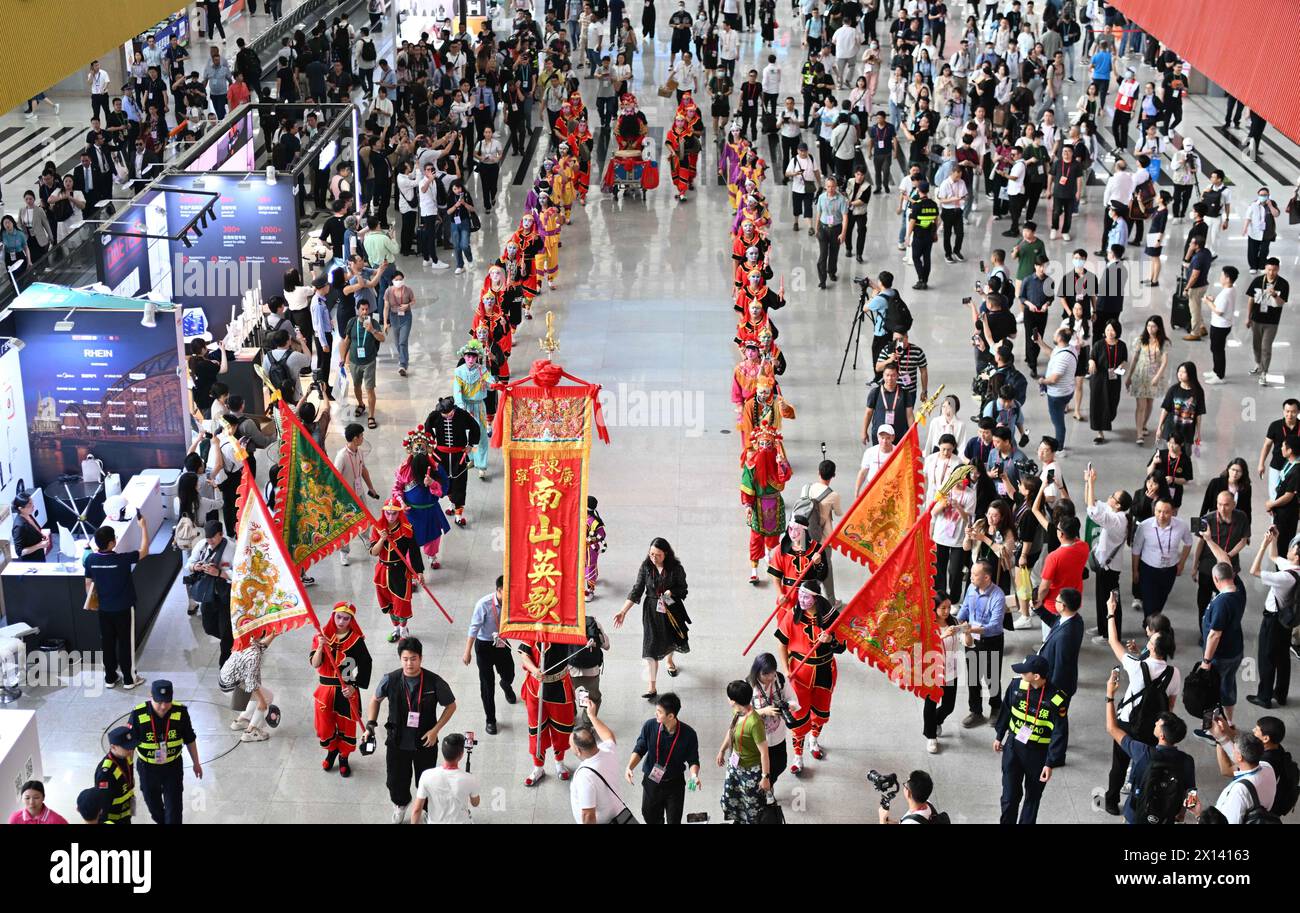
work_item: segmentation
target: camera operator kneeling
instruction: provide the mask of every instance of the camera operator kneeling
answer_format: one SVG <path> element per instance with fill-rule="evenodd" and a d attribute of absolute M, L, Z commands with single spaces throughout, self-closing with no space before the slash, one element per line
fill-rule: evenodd
<path fill-rule="evenodd" d="M 939 812 L 928 800 L 933 790 L 933 780 L 927 772 L 920 770 L 913 770 L 902 786 L 902 792 L 908 806 L 908 812 L 896 821 L 889 818 L 889 809 L 883 806 L 878 809 L 879 824 L 916 824 L 949 823 L 948 814 Z"/>

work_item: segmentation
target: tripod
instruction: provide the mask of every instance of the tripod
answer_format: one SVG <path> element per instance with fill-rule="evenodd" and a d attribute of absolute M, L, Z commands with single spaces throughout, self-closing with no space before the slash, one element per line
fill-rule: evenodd
<path fill-rule="evenodd" d="M 859 285 L 861 289 L 860 299 L 857 305 L 846 341 L 845 349 L 836 383 L 840 385 L 848 358 L 850 345 L 853 350 L 853 370 L 856 372 L 860 345 L 860 339 L 865 316 L 864 309 L 869 291 L 869 280 L 864 278 L 856 278 L 852 280 Z"/>

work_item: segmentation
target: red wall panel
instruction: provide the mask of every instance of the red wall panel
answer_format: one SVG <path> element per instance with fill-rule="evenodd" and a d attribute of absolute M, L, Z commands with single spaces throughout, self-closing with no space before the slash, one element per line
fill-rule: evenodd
<path fill-rule="evenodd" d="M 1265 118 L 1272 127 L 1300 143 L 1300 0 L 1112 0 L 1110 4 L 1190 62 L 1192 66 Z"/>

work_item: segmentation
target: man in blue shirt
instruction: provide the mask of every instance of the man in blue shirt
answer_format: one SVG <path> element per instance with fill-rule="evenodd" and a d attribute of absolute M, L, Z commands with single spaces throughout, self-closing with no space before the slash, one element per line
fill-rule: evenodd
<path fill-rule="evenodd" d="M 1237 585 L 1232 565 L 1227 562 L 1218 562 L 1213 566 L 1212 575 L 1217 594 L 1207 606 L 1202 622 L 1201 639 L 1203 650 L 1202 669 L 1215 669 L 1220 679 L 1220 701 L 1229 720 L 1237 699 L 1236 673 L 1244 654 L 1244 639 L 1241 625 L 1247 601 L 1244 590 Z M 1202 731 L 1198 730 L 1196 735 L 1201 736 Z"/>
<path fill-rule="evenodd" d="M 1167 711 L 1160 713 L 1156 721 L 1154 731 L 1158 743 L 1150 745 L 1136 739 L 1120 726 L 1116 713 L 1115 699 L 1119 686 L 1119 674 L 1117 670 L 1108 679 L 1106 689 L 1106 729 L 1121 751 L 1132 760 L 1130 781 L 1131 791 L 1123 809 L 1124 818 L 1128 824 L 1172 824 L 1181 820 L 1184 813 L 1181 808 L 1172 820 L 1164 820 L 1170 815 L 1161 813 L 1153 800 L 1151 804 L 1142 803 L 1142 795 L 1148 771 L 1152 763 L 1158 762 L 1170 766 L 1178 781 L 1178 791 L 1185 798 L 1187 791 L 1196 789 L 1195 762 L 1190 755 L 1175 747 L 1187 734 L 1186 724 L 1177 714 Z M 1139 821 L 1136 806 L 1139 802 L 1143 804 L 1147 817 Z M 1117 810 L 1107 807 L 1110 814 L 1118 814 Z"/>
<path fill-rule="evenodd" d="M 642 817 L 645 824 L 681 824 L 685 793 L 689 779 L 692 789 L 698 788 L 700 766 L 698 738 L 693 728 L 677 720 L 682 703 L 675 693 L 660 694 L 656 700 L 655 717 L 643 723 L 625 772 L 626 782 L 633 784 L 636 767 L 640 762 L 642 770 Z"/>
<path fill-rule="evenodd" d="M 115 688 L 120 682 L 128 691 L 144 683 L 144 679 L 136 676 L 133 670 L 134 646 L 134 609 L 136 597 L 131 568 L 140 561 L 140 551 L 115 553 L 116 535 L 112 526 L 104 525 L 94 532 L 95 550 L 83 559 L 88 597 L 93 590 L 98 606 L 91 610 L 97 612 L 104 660 L 105 688 Z M 141 515 L 142 542 L 148 543 L 146 524 Z M 120 667 L 121 678 L 116 677 Z"/>
<path fill-rule="evenodd" d="M 1099 118 L 1105 109 L 1106 99 L 1110 84 L 1113 59 L 1109 44 L 1105 42 L 1101 42 L 1097 51 L 1091 58 L 1092 74 L 1092 82 L 1097 88 L 1099 100 L 1098 109 Z"/>
<path fill-rule="evenodd" d="M 472 652 L 477 663 L 481 698 L 485 713 L 487 734 L 497 735 L 495 696 L 495 680 L 498 675 L 506 703 L 513 705 L 518 699 L 512 685 L 515 672 L 511 650 L 499 637 L 504 580 L 503 576 L 498 576 L 494 592 L 481 598 L 476 604 L 472 616 L 462 660 L 464 665 L 470 665 Z"/>
<path fill-rule="evenodd" d="M 969 584 L 957 615 L 966 643 L 966 670 L 970 713 L 962 722 L 963 728 L 972 728 L 985 722 L 981 690 L 982 683 L 987 681 L 990 695 L 989 703 L 992 714 L 995 718 L 1001 707 L 1001 673 L 1004 642 L 1003 620 L 1007 610 L 1005 594 L 993 581 L 994 566 L 988 561 L 978 561 L 971 567 Z"/>

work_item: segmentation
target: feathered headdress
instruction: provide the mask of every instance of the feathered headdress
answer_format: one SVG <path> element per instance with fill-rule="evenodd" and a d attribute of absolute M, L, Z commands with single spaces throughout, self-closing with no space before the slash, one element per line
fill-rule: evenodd
<path fill-rule="evenodd" d="M 425 430 L 422 424 L 407 434 L 402 443 L 403 449 L 411 456 L 422 453 L 429 454 L 433 452 L 435 444 L 434 440 Z"/>

